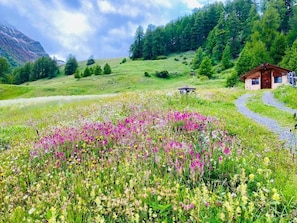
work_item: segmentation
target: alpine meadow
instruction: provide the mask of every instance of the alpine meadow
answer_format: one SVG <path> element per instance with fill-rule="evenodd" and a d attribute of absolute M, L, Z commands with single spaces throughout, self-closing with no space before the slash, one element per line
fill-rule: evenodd
<path fill-rule="evenodd" d="M 206 5 L 161 26 L 148 25 L 146 29 L 139 25 L 130 46 L 129 57 L 106 59 L 97 59 L 91 56 L 84 61 L 78 61 L 74 55 L 69 55 L 65 64 L 59 64 L 57 60 L 46 56 L 17 66 L 13 57 L 0 57 L 0 222 L 8 223 L 29 222 L 39 223 L 152 222 L 165 223 L 182 222 L 297 222 L 297 116 L 297 101 L 296 76 L 289 77 L 284 71 L 295 72 L 297 65 L 297 2 L 293 0 L 231 0 Z M 263 87 L 267 71 L 270 76 L 270 88 Z M 249 77 L 251 86 L 259 86 L 259 90 L 246 90 Z"/>

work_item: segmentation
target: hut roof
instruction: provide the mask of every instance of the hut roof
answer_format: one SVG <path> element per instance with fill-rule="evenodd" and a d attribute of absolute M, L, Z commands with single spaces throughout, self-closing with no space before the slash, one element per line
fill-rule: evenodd
<path fill-rule="evenodd" d="M 279 67 L 279 66 L 267 63 L 264 63 L 255 68 L 249 71 L 240 77 L 240 80 L 244 82 L 246 78 L 247 79 L 250 76 L 259 71 L 271 70 L 272 69 L 282 72 L 290 72 L 290 70 L 285 68 Z"/>

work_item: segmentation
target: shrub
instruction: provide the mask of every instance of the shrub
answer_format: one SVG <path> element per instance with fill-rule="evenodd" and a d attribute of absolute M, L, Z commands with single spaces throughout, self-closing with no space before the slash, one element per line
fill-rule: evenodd
<path fill-rule="evenodd" d="M 127 59 L 125 58 L 123 58 L 120 64 L 126 63 L 127 61 Z"/>
<path fill-rule="evenodd" d="M 233 87 L 237 84 L 238 80 L 238 76 L 236 72 L 232 72 L 234 73 L 230 73 L 232 74 L 228 76 L 226 80 L 226 87 Z"/>
<path fill-rule="evenodd" d="M 144 72 L 144 76 L 147 77 L 151 77 L 151 76 L 148 72 Z"/>
<path fill-rule="evenodd" d="M 83 73 L 82 77 L 87 77 L 92 75 L 91 70 L 87 67 L 86 67 Z"/>
<path fill-rule="evenodd" d="M 95 66 L 94 70 L 94 74 L 97 75 L 101 75 L 102 74 L 102 70 L 100 65 L 96 65 L 98 66 Z"/>
<path fill-rule="evenodd" d="M 73 76 L 77 79 L 80 79 L 81 77 L 81 75 L 79 69 L 76 69 L 75 75 Z"/>
<path fill-rule="evenodd" d="M 104 74 L 111 74 L 112 73 L 110 65 L 107 63 L 104 65 L 104 69 L 102 70 L 104 70 Z"/>
<path fill-rule="evenodd" d="M 166 70 L 160 72 L 156 71 L 155 75 L 157 76 L 155 77 L 161 78 L 165 78 L 165 79 L 169 78 L 169 72 Z"/>
<path fill-rule="evenodd" d="M 198 70 L 198 75 L 203 75 L 208 77 L 209 78 L 213 77 L 212 76 L 212 67 L 211 60 L 207 55 L 202 61 Z"/>
<path fill-rule="evenodd" d="M 92 58 L 88 59 L 86 66 L 87 64 L 88 66 L 94 64 L 95 62 L 96 61 Z"/>

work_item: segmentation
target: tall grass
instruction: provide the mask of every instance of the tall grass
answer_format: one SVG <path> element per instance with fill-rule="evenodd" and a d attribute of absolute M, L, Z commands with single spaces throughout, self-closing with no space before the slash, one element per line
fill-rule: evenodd
<path fill-rule="evenodd" d="M 297 109 L 297 88 L 296 88 L 289 86 L 284 85 L 274 90 L 274 96 L 279 99 L 279 100 L 284 102 L 289 107 Z"/>
<path fill-rule="evenodd" d="M 10 106 L 1 113 L 1 123 L 0 136 L 6 137 L 5 144 L 11 146 L 0 153 L 0 172 L 1 176 L 0 191 L 0 221 L 7 222 L 185 222 L 274 222 L 294 220 L 296 206 L 295 175 L 296 167 L 276 137 L 260 126 L 247 119 L 237 112 L 233 100 L 244 92 L 236 90 L 202 90 L 196 94 L 184 95 L 155 92 L 120 94 L 112 97 L 93 100 L 63 103 L 53 102 L 48 104 L 25 106 L 21 108 Z"/>

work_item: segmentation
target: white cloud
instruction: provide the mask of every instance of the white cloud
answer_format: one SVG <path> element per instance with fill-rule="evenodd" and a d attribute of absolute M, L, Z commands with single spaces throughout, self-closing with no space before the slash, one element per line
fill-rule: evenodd
<path fill-rule="evenodd" d="M 189 13 L 193 8 L 202 7 L 201 0 L 148 0 L 144 1 L 134 0 L 80 0 L 75 5 L 73 1 L 47 0 L 48 1 L 39 0 L 28 0 L 24 1 L 16 0 L 0 0 L 0 14 L 2 6 L 11 9 L 11 13 L 18 14 L 24 20 L 14 25 L 21 31 L 25 23 L 27 29 L 25 33 L 29 36 L 33 36 L 38 37 L 38 39 L 49 53 L 59 58 L 66 58 L 70 52 L 75 55 L 80 59 L 88 58 L 91 55 L 103 57 L 112 57 L 113 55 L 128 54 L 129 45 L 133 42 L 135 32 L 138 25 L 142 25 L 145 30 L 149 24 L 160 25 L 164 25 L 172 20 Z M 210 3 L 216 0 L 210 0 Z"/>
<path fill-rule="evenodd" d="M 183 1 L 187 6 L 188 8 L 192 10 L 192 9 L 197 8 L 201 8 L 203 6 L 200 2 L 199 4 L 199 1 L 195 0 L 183 0 Z"/>
<path fill-rule="evenodd" d="M 102 0 L 98 0 L 97 3 L 100 11 L 104 13 L 116 13 L 117 10 L 116 9 L 109 1 Z"/>

